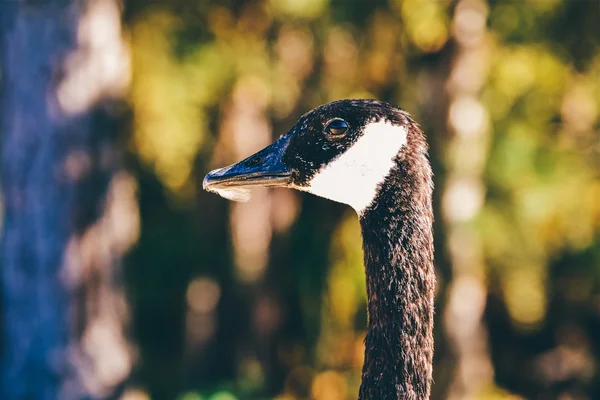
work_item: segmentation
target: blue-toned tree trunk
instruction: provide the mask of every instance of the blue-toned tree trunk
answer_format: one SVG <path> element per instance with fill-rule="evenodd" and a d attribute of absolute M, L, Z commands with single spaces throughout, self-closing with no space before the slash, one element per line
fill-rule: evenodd
<path fill-rule="evenodd" d="M 117 130 L 123 118 L 110 111 L 104 89 L 93 86 L 105 84 L 86 69 L 85 58 L 93 56 L 95 50 L 82 33 L 80 22 L 94 3 L 104 3 L 109 7 L 115 7 L 111 1 L 56 0 L 32 1 L 11 0 L 0 3 L 2 46 L 1 87 L 2 91 L 1 126 L 2 151 L 1 170 L 4 209 L 1 259 L 3 315 L 2 328 L 2 378 L 1 399 L 78 399 L 105 398 L 113 395 L 129 373 L 131 360 L 122 332 L 126 317 L 115 267 L 120 255 L 110 227 L 104 222 L 111 204 L 110 196 L 115 196 L 114 183 L 118 173 Z M 81 72 L 79 80 L 72 77 Z"/>

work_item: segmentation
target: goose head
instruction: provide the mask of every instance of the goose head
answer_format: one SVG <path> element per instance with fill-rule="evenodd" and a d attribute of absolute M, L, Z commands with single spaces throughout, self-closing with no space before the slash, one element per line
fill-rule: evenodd
<path fill-rule="evenodd" d="M 302 116 L 290 130 L 269 146 L 237 163 L 208 173 L 203 182 L 203 188 L 232 200 L 243 201 L 249 199 L 249 189 L 256 186 L 269 187 L 289 187 L 342 203 L 348 204 L 361 214 L 373 203 L 383 182 L 397 164 L 402 162 L 403 157 L 411 129 L 418 129 L 407 113 L 392 105 L 374 100 L 342 100 L 320 106 Z"/>

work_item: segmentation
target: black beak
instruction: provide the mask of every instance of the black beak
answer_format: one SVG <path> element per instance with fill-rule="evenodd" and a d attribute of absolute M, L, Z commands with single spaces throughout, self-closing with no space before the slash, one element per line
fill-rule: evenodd
<path fill-rule="evenodd" d="M 246 188 L 254 186 L 271 187 L 284 187 L 289 185 L 291 181 L 292 169 L 285 165 L 282 160 L 283 156 L 291 138 L 290 133 L 281 137 L 275 142 L 251 156 L 235 164 L 209 172 L 205 177 L 203 181 L 203 189 L 208 191 L 219 192 L 219 190 L 224 190 L 238 188 Z"/>

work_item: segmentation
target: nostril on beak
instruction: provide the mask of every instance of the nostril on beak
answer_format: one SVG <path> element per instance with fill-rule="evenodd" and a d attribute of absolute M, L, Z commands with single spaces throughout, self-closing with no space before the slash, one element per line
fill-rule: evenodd
<path fill-rule="evenodd" d="M 262 157 L 258 156 L 254 156 L 256 157 L 253 157 L 246 162 L 246 165 L 249 167 L 254 167 L 260 165 L 263 161 Z"/>

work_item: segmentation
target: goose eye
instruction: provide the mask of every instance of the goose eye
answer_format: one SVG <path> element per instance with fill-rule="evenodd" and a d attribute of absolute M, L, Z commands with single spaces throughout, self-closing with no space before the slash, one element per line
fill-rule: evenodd
<path fill-rule="evenodd" d="M 327 126 L 325 130 L 328 134 L 335 135 L 342 135 L 347 132 L 348 126 L 348 125 L 344 120 L 338 119 L 331 121 Z"/>

